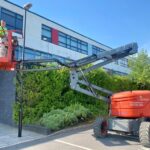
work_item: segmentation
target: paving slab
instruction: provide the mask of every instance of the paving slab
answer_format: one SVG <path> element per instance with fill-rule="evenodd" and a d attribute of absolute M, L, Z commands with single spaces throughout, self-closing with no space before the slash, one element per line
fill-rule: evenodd
<path fill-rule="evenodd" d="M 18 131 L 17 127 L 10 126 L 5 124 L 0 124 L 0 148 L 3 148 L 14 145 L 26 142 L 38 139 L 45 137 L 45 135 L 39 134 L 31 131 L 23 130 L 22 133 L 22 137 L 18 137 Z"/>

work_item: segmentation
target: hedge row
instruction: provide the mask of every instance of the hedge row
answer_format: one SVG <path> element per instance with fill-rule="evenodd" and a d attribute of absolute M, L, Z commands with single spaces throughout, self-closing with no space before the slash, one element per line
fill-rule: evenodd
<path fill-rule="evenodd" d="M 40 72 L 28 73 L 24 74 L 24 95 L 23 99 L 24 105 L 23 107 L 24 111 L 23 118 L 23 122 L 27 124 L 31 123 L 34 124 L 38 122 L 43 118 L 45 113 L 51 113 L 46 115 L 52 117 L 51 115 L 52 111 L 56 110 L 65 110 L 65 108 L 71 105 L 78 103 L 82 105 L 84 107 L 90 110 L 90 112 L 94 115 L 103 114 L 103 115 L 107 114 L 107 106 L 104 102 L 83 94 L 70 89 L 69 84 L 69 72 L 66 68 L 62 70 L 48 71 Z M 131 81 L 128 77 L 124 76 L 121 76 L 111 75 L 106 72 L 102 69 L 98 69 L 98 70 L 92 72 L 87 75 L 88 80 L 93 83 L 99 86 L 101 86 L 114 92 L 124 91 L 137 89 L 136 84 Z M 17 122 L 18 116 L 18 104 L 15 104 L 14 114 L 14 118 Z M 18 89 L 19 92 L 19 86 L 17 89 Z"/>

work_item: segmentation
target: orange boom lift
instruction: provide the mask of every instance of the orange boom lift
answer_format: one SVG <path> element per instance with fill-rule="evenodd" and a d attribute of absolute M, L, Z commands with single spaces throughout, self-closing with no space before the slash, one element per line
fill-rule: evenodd
<path fill-rule="evenodd" d="M 97 118 L 94 124 L 93 130 L 96 137 L 104 137 L 107 135 L 107 131 L 110 130 L 126 134 L 139 136 L 140 141 L 142 145 L 149 147 L 150 145 L 150 91 L 129 91 L 117 93 L 112 93 L 111 91 L 90 83 L 86 77 L 85 74 L 93 70 L 103 66 L 117 60 L 133 54 L 137 52 L 138 48 L 137 43 L 132 43 L 107 51 L 101 52 L 100 54 L 88 56 L 84 58 L 74 61 L 67 63 L 62 62 L 57 59 L 44 59 L 28 60 L 24 60 L 17 62 L 14 57 L 14 50 L 18 43 L 17 38 L 12 35 L 13 31 L 8 31 L 7 37 L 8 41 L 6 46 L 8 49 L 7 56 L 0 58 L 0 69 L 9 71 L 16 70 L 21 67 L 16 67 L 23 62 L 23 66 L 28 66 L 29 64 L 36 65 L 42 64 L 43 67 L 43 63 L 55 62 L 66 67 L 70 68 L 70 87 L 74 90 L 96 98 L 104 101 L 108 103 L 109 109 L 109 117 L 107 118 L 101 117 Z M 38 69 L 32 68 L 28 69 L 23 67 L 20 71 L 36 71 L 45 70 L 58 69 L 56 68 L 49 68 L 45 67 L 46 65 L 42 68 Z M 89 64 L 92 64 L 87 68 L 81 71 L 81 67 L 82 67 Z M 103 93 L 103 95 L 100 94 Z"/>

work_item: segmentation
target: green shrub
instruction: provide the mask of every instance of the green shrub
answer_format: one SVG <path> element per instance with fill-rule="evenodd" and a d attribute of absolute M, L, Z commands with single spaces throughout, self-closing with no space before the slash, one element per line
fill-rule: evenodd
<path fill-rule="evenodd" d="M 64 120 L 65 124 L 65 126 L 70 126 L 71 124 L 71 126 L 78 123 L 79 120 L 78 120 L 77 116 L 73 113 L 65 112 Z"/>
<path fill-rule="evenodd" d="M 73 104 L 68 107 L 67 106 L 64 110 L 69 113 L 73 113 L 79 120 L 83 120 L 92 116 L 92 112 L 89 112 L 91 111 L 80 104 L 78 103 L 74 104 Z"/>
<path fill-rule="evenodd" d="M 69 115 L 67 114 L 65 119 L 69 122 L 70 116 L 74 119 L 74 115 L 77 116 L 77 119 L 82 119 L 86 118 L 86 115 L 90 116 L 91 114 L 95 116 L 98 115 L 106 115 L 108 112 L 107 104 L 101 101 L 94 98 L 81 93 L 70 89 L 69 84 L 69 70 L 65 69 L 60 70 L 50 71 L 37 72 L 27 73 L 24 74 L 24 84 L 23 111 L 24 109 L 23 118 L 23 123 L 28 124 L 32 123 L 36 123 L 44 114 L 51 112 L 51 113 L 55 110 L 60 110 L 65 109 L 65 111 L 69 113 L 71 109 L 75 111 Z M 92 83 L 110 90 L 114 92 L 129 90 L 137 89 L 136 83 L 126 77 L 122 76 L 111 75 L 107 73 L 107 72 L 100 68 L 86 75 L 90 83 Z M 19 108 L 17 104 L 14 107 L 14 117 L 15 121 L 18 121 L 18 110 Z M 85 114 L 86 110 L 83 108 L 88 108 L 89 112 Z M 78 106 L 73 104 L 80 104 L 84 107 Z M 79 111 L 77 113 L 75 108 L 78 107 Z M 17 93 L 19 90 L 18 83 L 17 85 Z M 58 118 L 63 115 L 59 114 L 56 118 Z M 51 119 L 55 120 L 55 116 Z M 72 108 L 65 108 L 69 106 Z M 107 95 L 101 94 L 105 96 Z M 63 121 L 61 124 L 63 125 Z M 49 115 L 52 116 L 54 115 Z"/>
<path fill-rule="evenodd" d="M 71 106 L 67 107 L 66 108 L 62 110 L 59 109 L 55 110 L 50 111 L 52 112 L 47 113 L 46 112 L 40 120 L 39 123 L 44 126 L 52 130 L 58 130 L 65 127 L 76 124 L 77 123 L 84 120 L 89 118 L 90 116 L 91 118 L 91 114 L 89 110 L 81 105 L 82 104 L 74 104 L 74 105 L 72 104 Z"/>
<path fill-rule="evenodd" d="M 65 112 L 62 110 L 55 110 L 54 112 L 52 111 L 49 113 L 45 113 L 41 119 L 40 120 L 40 124 L 47 127 L 48 128 L 50 128 L 52 130 L 57 130 L 64 127 L 65 125 L 64 118 Z M 58 112 L 60 113 L 55 113 Z"/>

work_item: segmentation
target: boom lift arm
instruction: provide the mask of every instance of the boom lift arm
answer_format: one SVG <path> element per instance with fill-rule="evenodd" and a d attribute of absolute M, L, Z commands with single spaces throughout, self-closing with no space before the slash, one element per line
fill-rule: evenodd
<path fill-rule="evenodd" d="M 107 98 L 113 94 L 112 92 L 108 90 L 90 83 L 88 81 L 85 75 L 85 73 L 87 73 L 93 70 L 103 66 L 117 60 L 136 53 L 138 49 L 137 43 L 130 43 L 132 44 L 128 44 L 121 47 L 100 53 L 98 55 L 94 55 L 86 57 L 82 59 L 80 59 L 69 64 L 70 69 L 71 67 L 70 76 L 70 85 L 72 89 L 80 92 L 90 96 L 94 97 L 98 99 L 105 100 L 103 101 L 109 102 L 109 98 Z M 96 64 L 94 64 L 86 69 L 82 70 L 81 71 L 80 67 L 96 62 L 96 61 L 100 61 Z M 108 97 L 105 97 L 97 93 L 97 91 L 104 93 L 108 95 Z M 87 88 L 83 88 L 81 85 L 88 87 L 88 90 Z"/>

